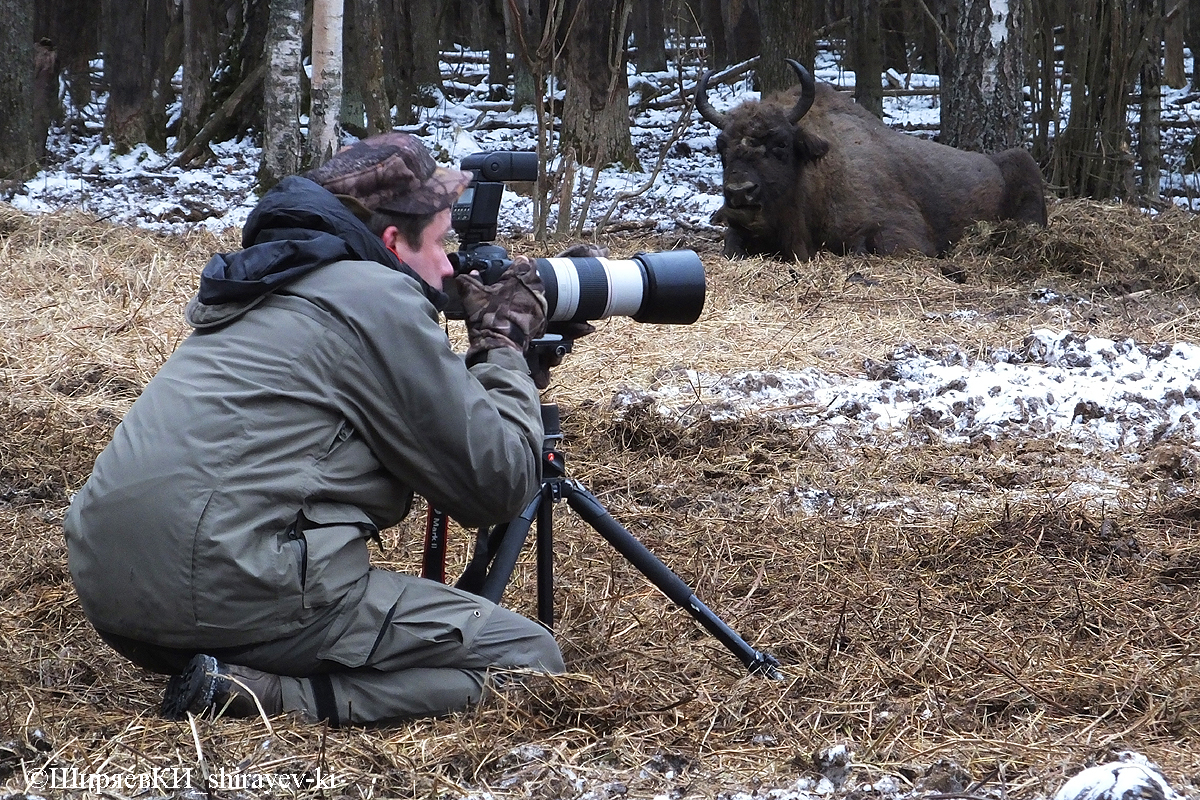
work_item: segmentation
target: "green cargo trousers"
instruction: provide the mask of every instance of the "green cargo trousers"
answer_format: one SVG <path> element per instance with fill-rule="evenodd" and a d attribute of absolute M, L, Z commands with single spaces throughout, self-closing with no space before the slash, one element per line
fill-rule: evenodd
<path fill-rule="evenodd" d="M 560 648 L 544 626 L 477 596 L 437 582 L 385 570 L 371 569 L 336 603 L 320 610 L 303 630 L 287 638 L 235 648 L 203 648 L 221 661 L 281 675 L 284 711 L 299 712 L 314 719 L 327 719 L 332 725 L 382 723 L 418 717 L 435 716 L 467 708 L 481 700 L 490 672 L 513 669 L 557 673 L 565 671 Z M 102 638 L 131 661 L 147 669 L 168 674 L 180 673 L 197 650 L 161 647 L 101 632 Z"/>

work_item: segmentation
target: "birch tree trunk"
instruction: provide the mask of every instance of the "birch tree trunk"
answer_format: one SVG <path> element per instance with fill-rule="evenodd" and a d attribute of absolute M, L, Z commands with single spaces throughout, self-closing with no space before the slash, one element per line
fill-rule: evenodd
<path fill-rule="evenodd" d="M 33 131 L 34 13 L 32 0 L 0 0 L 0 67 L 4 69 L 5 80 L 0 83 L 0 181 L 22 181 L 36 171 L 36 151 Z"/>
<path fill-rule="evenodd" d="M 1025 4 L 1019 0 L 958 0 L 958 20 L 952 70 L 944 79 L 942 93 L 942 142 L 954 147 L 988 153 L 1019 146 L 1025 142 L 1024 112 L 1025 60 L 1023 34 Z"/>
<path fill-rule="evenodd" d="M 301 65 L 303 0 L 271 0 L 265 52 L 268 62 L 268 70 L 264 85 L 264 124 L 263 149 L 258 176 L 260 192 L 267 191 L 284 178 L 299 171 L 302 145 L 299 125 L 301 86 Z"/>
<path fill-rule="evenodd" d="M 314 0 L 313 13 L 311 103 L 310 108 L 306 168 L 314 168 L 328 161 L 338 148 L 340 139 L 338 125 L 341 113 L 343 68 L 343 0 Z"/>

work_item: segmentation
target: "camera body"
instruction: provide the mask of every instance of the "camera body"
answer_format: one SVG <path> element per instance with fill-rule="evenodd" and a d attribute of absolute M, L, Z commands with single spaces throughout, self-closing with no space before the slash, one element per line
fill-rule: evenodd
<path fill-rule="evenodd" d="M 461 161 L 460 169 L 473 173 L 474 178 L 452 207 L 452 225 L 464 250 L 472 245 L 488 242 L 496 237 L 499 208 L 506 181 L 536 181 L 538 176 L 538 161 L 536 152 L 489 152 L 472 154 Z"/>
<path fill-rule="evenodd" d="M 550 322 L 585 322 L 616 315 L 632 317 L 635 321 L 665 324 L 691 324 L 698 319 L 704 305 L 706 289 L 703 266 L 694 250 L 682 250 L 657 253 L 638 253 L 630 259 L 612 259 L 596 257 L 563 257 L 534 260 L 544 286 Z M 507 250 L 491 242 L 496 236 L 499 211 L 505 181 L 536 181 L 539 163 L 535 152 L 487 152 L 468 155 L 459 166 L 475 176 L 451 210 L 452 226 L 460 238 L 460 249 L 450 257 L 456 273 L 477 272 L 485 285 L 497 280 L 511 262 Z"/>

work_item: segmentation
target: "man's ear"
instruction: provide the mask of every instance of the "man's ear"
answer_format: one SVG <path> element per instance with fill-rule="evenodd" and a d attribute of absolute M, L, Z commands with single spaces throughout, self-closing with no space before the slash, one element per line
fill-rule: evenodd
<path fill-rule="evenodd" d="M 389 249 L 395 249 L 396 240 L 399 236 L 399 232 L 397 226 L 387 226 L 380 235 L 380 237 L 385 245 Z"/>
<path fill-rule="evenodd" d="M 403 262 L 407 260 L 412 254 L 412 249 L 408 246 L 407 241 L 400 233 L 399 229 L 395 226 L 387 226 L 380 235 L 380 237 L 386 247 L 390 250 Z"/>

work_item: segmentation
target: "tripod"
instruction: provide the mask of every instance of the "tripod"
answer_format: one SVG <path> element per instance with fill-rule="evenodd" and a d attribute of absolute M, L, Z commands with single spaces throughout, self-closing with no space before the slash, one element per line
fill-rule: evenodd
<path fill-rule="evenodd" d="M 473 558 L 455 585 L 499 604 L 532 527 L 536 521 L 536 566 L 538 618 L 549 627 L 554 627 L 553 573 L 553 509 L 556 502 L 565 500 L 572 509 L 671 600 L 685 610 L 741 661 L 751 674 L 760 674 L 776 679 L 782 678 L 776 658 L 756 650 L 711 611 L 680 578 L 605 510 L 596 497 L 575 480 L 567 478 L 563 454 L 555 448 L 562 436 L 557 403 L 540 406 L 545 433 L 542 452 L 542 478 L 540 490 L 517 518 L 488 529 L 480 529 Z M 431 534 L 436 512 L 431 512 L 426 551 L 426 577 L 436 577 L 436 569 L 430 569 L 430 544 L 444 543 L 444 535 Z M 559 354 L 569 350 L 569 342 L 565 350 L 559 345 Z"/>

